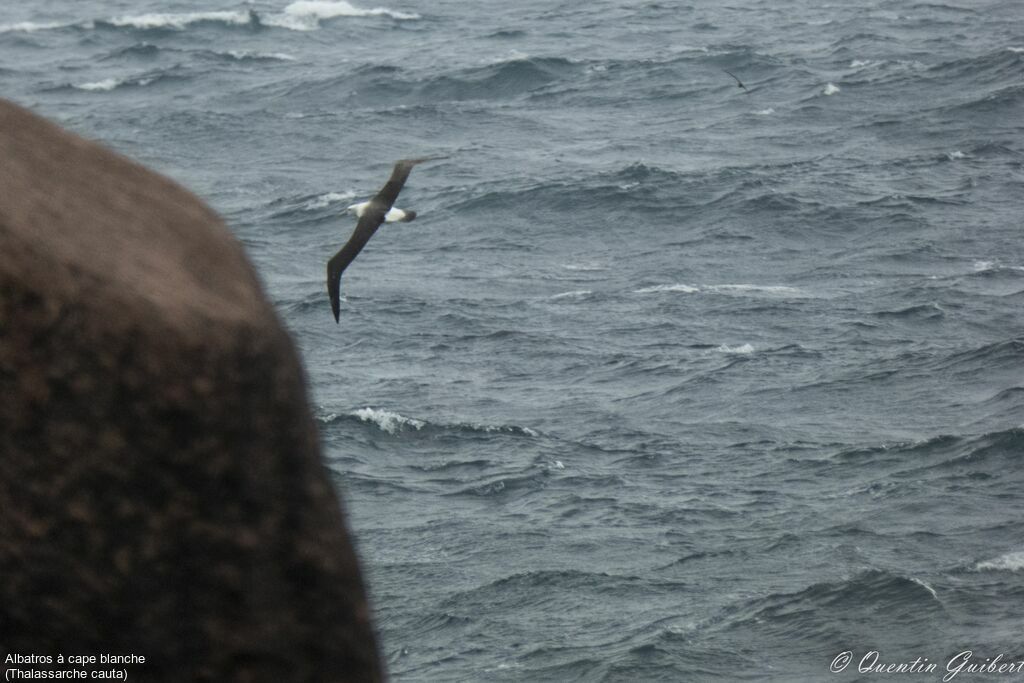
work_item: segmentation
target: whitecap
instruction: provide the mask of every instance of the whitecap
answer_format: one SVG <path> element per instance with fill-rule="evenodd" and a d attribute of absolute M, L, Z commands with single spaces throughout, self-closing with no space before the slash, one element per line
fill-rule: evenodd
<path fill-rule="evenodd" d="M 765 116 L 774 114 L 775 112 L 774 108 L 768 106 L 768 108 L 756 111 L 755 114 L 758 115 Z"/>
<path fill-rule="evenodd" d="M 299 31 L 310 31 L 318 28 L 321 20 L 339 17 L 360 17 L 383 16 L 398 20 L 415 20 L 421 18 L 418 14 L 401 12 L 381 7 L 369 9 L 358 8 L 344 0 L 298 0 L 285 7 L 282 14 L 265 18 L 263 24 Z"/>
<path fill-rule="evenodd" d="M 709 53 L 709 48 L 705 46 L 699 46 L 679 45 L 670 49 L 670 53 L 674 54 L 678 54 L 690 52 L 698 52 L 706 54 Z"/>
<path fill-rule="evenodd" d="M 978 260 L 974 262 L 973 267 L 974 271 L 980 273 L 989 272 L 1012 271 L 1024 271 L 1024 267 L 1020 266 L 1015 266 L 1005 265 L 996 261 L 986 260 Z"/>
<path fill-rule="evenodd" d="M 1018 551 L 1005 554 L 993 559 L 978 562 L 974 568 L 978 571 L 1019 571 L 1024 569 L 1024 551 Z"/>
<path fill-rule="evenodd" d="M 206 21 L 214 21 L 234 25 L 246 25 L 250 23 L 252 17 L 248 11 L 218 11 L 183 13 L 153 13 L 140 15 L 116 17 L 109 20 L 113 26 L 143 29 L 150 29 L 167 28 L 181 30 L 194 23 Z"/>
<path fill-rule="evenodd" d="M 225 54 L 237 60 L 246 60 L 248 59 L 257 60 L 297 61 L 296 57 L 283 53 L 266 53 L 254 51 L 230 50 L 222 54 Z"/>
<path fill-rule="evenodd" d="M 838 86 L 830 82 L 825 87 L 822 92 L 823 95 L 830 96 L 838 93 L 842 90 Z"/>
<path fill-rule="evenodd" d="M 350 191 L 345 193 L 332 192 L 326 193 L 312 199 L 305 205 L 304 209 L 311 210 L 322 209 L 334 203 L 349 200 L 355 197 L 355 193 Z"/>
<path fill-rule="evenodd" d="M 790 286 L 776 285 L 738 284 L 722 284 L 718 285 L 709 285 L 705 287 L 709 290 L 719 292 L 755 293 L 787 295 L 803 295 L 802 290 Z"/>
<path fill-rule="evenodd" d="M 696 293 L 702 291 L 697 287 L 680 283 L 678 284 L 664 284 L 647 287 L 635 290 L 635 293 L 642 294 L 664 292 Z"/>
<path fill-rule="evenodd" d="M 955 160 L 967 158 L 968 155 L 963 152 L 959 150 L 954 151 L 947 154 L 947 158 L 951 160 Z"/>
<path fill-rule="evenodd" d="M 552 300 L 571 298 L 580 299 L 592 294 L 592 290 L 575 290 L 573 291 L 568 291 L 553 295 L 549 298 Z"/>
<path fill-rule="evenodd" d="M 1024 47 L 1008 47 L 1007 50 L 1011 52 L 1018 53 L 1024 53 Z"/>
<path fill-rule="evenodd" d="M 520 433 L 532 437 L 537 437 L 541 436 L 538 432 L 528 427 L 492 425 L 484 425 L 468 424 L 463 426 L 473 430 L 480 431 L 487 433 Z"/>
<path fill-rule="evenodd" d="M 926 589 L 932 596 L 934 598 L 939 599 L 936 591 L 934 588 L 924 581 L 910 576 L 910 580 Z"/>
<path fill-rule="evenodd" d="M 72 86 L 78 89 L 88 91 L 110 91 L 123 84 L 124 82 L 120 80 L 112 78 L 108 78 L 101 81 L 91 82 L 79 84 Z"/>
<path fill-rule="evenodd" d="M 869 60 L 853 59 L 849 65 L 849 68 L 855 69 L 864 67 L 870 65 L 871 61 Z"/>
<path fill-rule="evenodd" d="M 753 353 L 755 350 L 751 344 L 746 343 L 740 346 L 732 347 L 724 344 L 718 347 L 716 351 L 728 354 L 734 354 L 745 355 Z"/>
<path fill-rule="evenodd" d="M 395 434 L 403 428 L 408 427 L 419 430 L 427 424 L 423 421 L 404 416 L 396 412 L 385 409 L 378 409 L 367 407 L 356 410 L 349 414 L 364 421 L 375 424 L 382 430 L 390 434 Z"/>
<path fill-rule="evenodd" d="M 0 25 L 0 33 L 17 32 L 32 32 L 62 28 L 68 25 L 54 22 L 43 23 L 30 22 L 22 22 L 11 24 L 4 24 Z"/>
<path fill-rule="evenodd" d="M 595 272 L 607 270 L 606 266 L 594 263 L 583 263 L 579 264 L 562 264 L 562 268 L 573 271 Z"/>

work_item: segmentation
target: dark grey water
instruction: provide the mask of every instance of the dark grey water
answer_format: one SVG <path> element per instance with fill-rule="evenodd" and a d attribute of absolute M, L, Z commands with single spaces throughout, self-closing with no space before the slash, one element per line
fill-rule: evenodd
<path fill-rule="evenodd" d="M 1024 205 L 1024 6 L 1016 1 L 814 3 L 542 2 L 231 2 L 192 0 L 166 3 L 53 0 L 0 11 L 0 83 L 6 96 L 179 179 L 221 211 L 256 262 L 271 297 L 304 352 L 329 463 L 357 534 L 393 679 L 522 681 L 853 680 L 863 655 L 877 649 L 879 665 L 926 659 L 938 669 L 914 680 L 940 680 L 951 657 L 970 649 L 972 662 L 1024 660 L 1018 600 L 1024 597 L 1024 363 L 1022 209 Z M 420 211 L 417 222 L 384 227 L 344 277 L 341 325 L 334 324 L 323 288 L 324 263 L 352 231 L 343 207 L 376 192 L 396 158 L 438 153 L 452 158 L 415 169 L 398 205 Z M 849 650 L 852 662 L 841 677 L 828 673 L 835 656 Z"/>

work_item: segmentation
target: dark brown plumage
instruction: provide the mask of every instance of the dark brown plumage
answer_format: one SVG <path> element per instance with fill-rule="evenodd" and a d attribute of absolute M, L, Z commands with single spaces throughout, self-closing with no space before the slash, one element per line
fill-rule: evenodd
<path fill-rule="evenodd" d="M 739 78 L 729 71 L 725 69 L 722 70 L 736 80 L 738 87 L 742 89 L 749 94 L 750 91 L 746 87 Z"/>

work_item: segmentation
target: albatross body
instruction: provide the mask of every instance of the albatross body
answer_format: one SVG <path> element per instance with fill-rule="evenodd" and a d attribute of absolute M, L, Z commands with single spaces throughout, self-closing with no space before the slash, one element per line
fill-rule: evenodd
<path fill-rule="evenodd" d="M 327 286 L 332 310 L 336 323 L 340 317 L 340 281 L 342 273 L 357 256 L 380 226 L 386 222 L 408 222 L 414 220 L 417 215 L 415 211 L 398 209 L 393 205 L 412 169 L 416 164 L 444 157 L 427 157 L 423 158 L 399 160 L 395 165 L 390 178 L 381 190 L 369 201 L 350 205 L 347 210 L 357 216 L 356 227 L 348 241 L 327 263 Z"/>
<path fill-rule="evenodd" d="M 403 222 L 408 222 L 414 220 L 417 215 L 415 211 L 407 211 L 393 206 L 384 216 L 384 223 Z M 361 203 L 353 204 L 347 207 L 347 211 L 354 214 L 357 218 L 361 218 L 371 204 L 371 200 Z"/>

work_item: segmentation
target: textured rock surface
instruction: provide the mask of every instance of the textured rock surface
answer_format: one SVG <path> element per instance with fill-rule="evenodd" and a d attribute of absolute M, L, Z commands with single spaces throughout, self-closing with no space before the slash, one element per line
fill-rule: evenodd
<path fill-rule="evenodd" d="M 300 363 L 239 246 L 212 212 L 177 184 L 0 100 L 0 654 L 133 654 L 146 657 L 146 665 L 126 665 L 131 680 L 289 681 L 379 679 L 381 672 L 359 569 L 337 502 L 321 462 Z"/>

